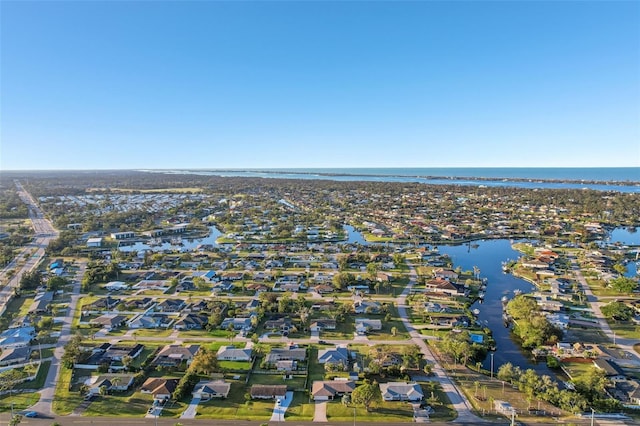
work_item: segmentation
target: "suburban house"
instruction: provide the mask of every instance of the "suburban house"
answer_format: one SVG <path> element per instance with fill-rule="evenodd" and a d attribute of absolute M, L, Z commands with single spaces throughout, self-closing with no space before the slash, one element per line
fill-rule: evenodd
<path fill-rule="evenodd" d="M 81 368 L 85 369 L 96 370 L 102 365 L 108 365 L 109 368 L 114 370 L 126 368 L 121 364 L 124 357 L 136 358 L 141 354 L 144 349 L 144 345 L 140 344 L 130 345 L 121 345 L 105 343 L 91 349 L 92 354 L 90 356 L 84 363 L 75 365 L 75 368 Z M 121 365 L 114 365 L 115 362 Z"/>
<path fill-rule="evenodd" d="M 179 381 L 179 379 L 175 379 L 155 378 L 151 377 L 146 380 L 142 385 L 140 389 L 141 393 L 146 394 L 152 394 L 155 401 L 165 401 L 170 399 L 173 393 L 176 389 Z"/>
<path fill-rule="evenodd" d="M 272 348 L 269 354 L 266 355 L 265 362 L 267 368 L 275 368 L 279 371 L 293 371 L 298 369 L 298 363 L 303 362 L 306 358 L 306 349 L 290 346 L 286 348 Z"/>
<path fill-rule="evenodd" d="M 379 384 L 380 389 L 382 396 L 385 401 L 419 401 L 423 399 L 424 395 L 421 387 L 418 383 L 395 382 L 391 382 L 387 383 L 383 383 Z"/>
<path fill-rule="evenodd" d="M 202 329 L 207 325 L 208 319 L 206 316 L 192 313 L 188 313 L 181 316 L 174 324 L 173 328 L 177 330 L 198 330 Z"/>
<path fill-rule="evenodd" d="M 287 385 L 262 385 L 256 384 L 251 387 L 250 391 L 250 395 L 252 399 L 268 399 L 281 400 L 285 399 L 287 390 Z"/>
<path fill-rule="evenodd" d="M 103 298 L 100 298 L 89 304 L 83 306 L 83 310 L 88 311 L 113 310 L 122 300 L 115 298 L 110 297 L 112 296 L 108 296 Z"/>
<path fill-rule="evenodd" d="M 288 318 L 281 318 L 274 320 L 269 320 L 265 321 L 264 326 L 265 330 L 271 330 L 288 331 L 292 328 L 292 323 L 291 319 L 287 317 Z"/>
<path fill-rule="evenodd" d="M 349 354 L 348 349 L 344 346 L 337 346 L 334 348 L 324 349 L 318 351 L 318 363 L 323 364 L 327 363 L 334 364 L 338 364 L 347 367 L 349 362 Z"/>
<path fill-rule="evenodd" d="M 184 300 L 180 299 L 166 299 L 158 304 L 156 308 L 157 311 L 168 313 L 179 312 L 185 308 L 186 304 Z"/>
<path fill-rule="evenodd" d="M 104 287 L 105 289 L 110 292 L 126 290 L 129 286 L 124 282 L 120 281 L 110 281 L 112 282 L 108 282 Z"/>
<path fill-rule="evenodd" d="M 29 313 L 36 313 L 36 314 L 48 312 L 50 308 L 50 305 L 53 299 L 54 293 L 51 291 L 47 291 L 45 292 L 41 292 L 37 294 L 34 298 L 32 305 L 30 306 Z"/>
<path fill-rule="evenodd" d="M 356 386 L 355 381 L 336 379 L 329 381 L 314 381 L 312 386 L 311 395 L 313 400 L 318 401 L 323 401 L 332 400 L 336 397 L 352 393 Z"/>
<path fill-rule="evenodd" d="M 193 398 L 198 398 L 203 401 L 206 401 L 213 398 L 227 398 L 229 392 L 232 384 L 226 382 L 223 380 L 208 380 L 206 381 L 200 381 L 194 388 L 192 394 Z"/>
<path fill-rule="evenodd" d="M 375 314 L 379 313 L 381 309 L 380 303 L 373 301 L 368 301 L 359 299 L 359 300 L 354 301 L 353 305 L 354 313 L 359 314 L 368 313 Z"/>
<path fill-rule="evenodd" d="M 155 365 L 175 367 L 183 363 L 189 364 L 198 351 L 200 347 L 199 345 L 194 345 L 184 346 L 173 344 L 175 345 L 168 345 L 163 347 L 157 355 L 153 362 Z"/>
<path fill-rule="evenodd" d="M 32 340 L 35 336 L 35 328 L 30 326 L 26 326 L 28 327 L 11 328 L 1 333 L 0 334 L 0 350 L 6 350 L 12 348 L 22 347 L 29 346 Z"/>
<path fill-rule="evenodd" d="M 371 331 L 377 331 L 382 330 L 382 323 L 380 319 L 355 318 L 355 324 L 356 334 L 361 336 L 367 334 Z"/>
<path fill-rule="evenodd" d="M 610 380 L 625 380 L 626 376 L 621 368 L 614 361 L 610 361 L 602 358 L 599 358 L 592 361 L 596 368 L 605 372 L 605 377 Z"/>
<path fill-rule="evenodd" d="M 27 346 L 24 347 L 16 347 L 7 349 L 2 351 L 0 355 L 0 366 L 6 366 L 16 364 L 24 363 L 30 360 L 31 348 Z"/>
<path fill-rule="evenodd" d="M 217 355 L 217 359 L 221 361 L 250 361 L 252 354 L 252 349 L 248 348 L 241 349 L 231 345 L 232 346 L 223 346 L 218 349 Z"/>
<path fill-rule="evenodd" d="M 234 331 L 240 331 L 242 330 L 247 331 L 252 329 L 251 318 L 231 318 L 229 317 L 224 319 L 220 326 L 220 329 L 229 329 L 231 325 Z"/>
<path fill-rule="evenodd" d="M 458 279 L 458 275 L 455 271 L 447 269 L 440 268 L 433 270 L 433 274 L 434 278 L 439 279 L 437 278 L 443 279 L 449 281 L 455 281 Z"/>
<path fill-rule="evenodd" d="M 463 295 L 464 293 L 464 288 L 461 286 L 445 279 L 441 278 L 436 278 L 425 282 L 425 292 L 431 292 L 445 294 L 450 296 Z"/>
<path fill-rule="evenodd" d="M 107 392 L 120 391 L 127 391 L 134 381 L 134 374 L 123 374 L 118 373 L 114 374 L 106 374 L 90 378 L 85 384 L 87 384 L 89 388 L 89 395 L 99 395 L 103 386 Z"/>
<path fill-rule="evenodd" d="M 332 330 L 336 329 L 336 320 L 328 318 L 319 318 L 319 319 L 312 321 L 310 325 L 310 330 L 313 331 Z"/>
<path fill-rule="evenodd" d="M 162 328 L 166 328 L 170 327 L 174 320 L 172 317 L 166 315 L 158 314 L 154 314 L 148 315 L 142 314 L 136 316 L 128 322 L 128 327 L 131 329 L 145 329 Z"/>
<path fill-rule="evenodd" d="M 124 325 L 127 321 L 127 317 L 122 315 L 114 314 L 105 314 L 89 321 L 89 325 L 105 328 L 107 331 L 111 331 L 120 327 Z"/>

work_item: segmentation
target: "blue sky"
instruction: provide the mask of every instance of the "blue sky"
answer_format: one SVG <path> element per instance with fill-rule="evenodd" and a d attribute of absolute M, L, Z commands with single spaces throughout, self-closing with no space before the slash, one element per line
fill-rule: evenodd
<path fill-rule="evenodd" d="M 640 1 L 528 1 L 301 2 L 17 1 L 1 1 L 0 169 L 232 168 L 289 167 L 505 167 L 640 166 Z"/>

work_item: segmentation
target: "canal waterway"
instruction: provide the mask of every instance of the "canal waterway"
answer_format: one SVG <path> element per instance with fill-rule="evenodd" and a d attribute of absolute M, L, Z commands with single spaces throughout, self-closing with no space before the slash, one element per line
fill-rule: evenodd
<path fill-rule="evenodd" d="M 189 251 L 195 249 L 200 245 L 205 245 L 218 246 L 216 240 L 223 234 L 214 226 L 209 226 L 209 235 L 205 237 L 192 239 L 187 238 L 183 238 L 180 240 L 180 244 L 173 244 L 169 239 L 164 239 L 161 244 L 151 245 L 146 242 L 137 242 L 130 245 L 126 245 L 120 244 L 118 248 L 119 250 L 124 252 L 149 250 L 153 251 L 176 250 L 182 250 Z"/>
<path fill-rule="evenodd" d="M 480 276 L 488 280 L 484 301 L 474 303 L 470 309 L 479 309 L 478 320 L 482 325 L 491 328 L 496 344 L 496 350 L 493 354 L 493 369 L 496 374 L 501 365 L 508 362 L 523 369 L 534 369 L 539 375 L 546 374 L 555 380 L 556 374 L 546 366 L 545 362 L 536 363 L 532 358 L 530 352 L 521 348 L 513 339 L 509 328 L 506 328 L 502 319 L 502 296 L 512 299 L 515 295 L 514 291 L 520 291 L 526 293 L 534 291 L 535 286 L 524 280 L 502 272 L 502 261 L 515 260 L 519 257 L 520 253 L 512 249 L 510 240 L 493 240 L 478 241 L 471 245 L 447 246 L 438 246 L 439 252 L 450 256 L 455 267 L 459 266 L 464 270 L 473 270 L 474 265 L 480 269 Z M 488 355 L 483 364 L 484 369 L 491 371 L 491 356 Z"/>

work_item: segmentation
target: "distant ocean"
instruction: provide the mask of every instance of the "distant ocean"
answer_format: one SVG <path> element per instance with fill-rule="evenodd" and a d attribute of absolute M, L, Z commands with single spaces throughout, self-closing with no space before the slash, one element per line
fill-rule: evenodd
<path fill-rule="evenodd" d="M 228 177 L 251 177 L 293 179 L 315 179 L 345 181 L 418 182 L 433 184 L 453 184 L 482 186 L 505 186 L 531 188 L 550 188 L 559 189 L 566 188 L 605 190 L 640 193 L 640 168 L 625 168 L 273 168 L 255 169 L 163 170 L 167 173 L 183 174 L 214 175 Z"/>

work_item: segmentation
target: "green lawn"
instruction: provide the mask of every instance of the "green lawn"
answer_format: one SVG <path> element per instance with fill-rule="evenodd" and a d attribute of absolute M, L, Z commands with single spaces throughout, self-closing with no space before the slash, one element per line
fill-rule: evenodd
<path fill-rule="evenodd" d="M 616 322 L 612 320 L 607 320 L 610 327 L 615 333 L 617 337 L 622 337 L 630 339 L 640 340 L 640 326 L 636 325 L 631 322 Z"/>
<path fill-rule="evenodd" d="M 274 406 L 274 401 L 253 401 L 247 402 L 245 396 L 249 388 L 244 382 L 244 376 L 237 380 L 231 380 L 227 378 L 226 380 L 231 383 L 231 388 L 227 399 L 218 399 L 212 400 L 199 404 L 197 412 L 197 418 L 234 419 L 261 420 L 269 420 Z M 256 374 L 254 377 L 260 376 Z"/>
<path fill-rule="evenodd" d="M 45 361 L 41 364 L 35 379 L 33 381 L 25 382 L 21 383 L 16 386 L 16 389 L 39 389 L 43 387 L 45 383 L 46 379 L 51 363 L 51 361 Z"/>
<path fill-rule="evenodd" d="M 413 411 L 410 405 L 405 402 L 385 402 L 383 401 L 379 403 L 368 412 L 363 407 L 355 407 L 355 416 L 356 422 L 364 423 L 373 422 L 413 422 Z M 327 419 L 331 422 L 339 421 L 344 422 L 354 422 L 354 405 L 344 405 L 340 400 L 327 403 Z"/>
<path fill-rule="evenodd" d="M 568 371 L 572 378 L 575 378 L 586 373 L 594 368 L 596 368 L 592 362 L 587 362 L 583 363 L 577 362 L 562 362 L 562 366 Z"/>
<path fill-rule="evenodd" d="M 252 374 L 248 384 L 247 385 L 247 392 L 253 384 L 273 385 L 287 385 L 289 390 L 296 389 L 303 389 L 305 381 L 305 377 L 300 376 L 296 376 L 292 379 L 283 380 L 283 374 Z"/>
<path fill-rule="evenodd" d="M 112 395 L 100 396 L 90 404 L 84 413 L 87 416 L 103 416 L 108 412 L 110 416 L 127 417 L 140 417 L 144 416 L 153 403 L 153 396 L 149 394 L 143 394 L 140 392 L 129 393 L 122 395 L 116 393 Z"/>
<path fill-rule="evenodd" d="M 251 368 L 251 363 L 242 361 L 219 361 L 219 365 L 223 370 L 232 371 L 249 371 Z"/>
<path fill-rule="evenodd" d="M 285 414 L 286 421 L 310 421 L 313 419 L 315 411 L 315 406 L 313 403 L 309 403 L 309 397 L 304 394 L 300 392 L 295 392 L 293 400 L 290 405 Z"/>
<path fill-rule="evenodd" d="M 58 415 L 70 415 L 74 409 L 79 406 L 83 399 L 82 395 L 77 391 L 70 391 L 68 388 L 71 381 L 72 370 L 62 367 L 59 376 L 57 385 L 54 393 L 53 410 Z"/>
<path fill-rule="evenodd" d="M 0 396 L 0 412 L 10 412 L 13 407 L 14 412 L 26 409 L 31 406 L 35 404 L 39 401 L 40 395 L 37 393 L 20 393 L 18 394 L 8 394 Z"/>

